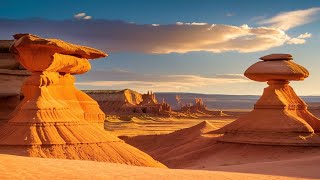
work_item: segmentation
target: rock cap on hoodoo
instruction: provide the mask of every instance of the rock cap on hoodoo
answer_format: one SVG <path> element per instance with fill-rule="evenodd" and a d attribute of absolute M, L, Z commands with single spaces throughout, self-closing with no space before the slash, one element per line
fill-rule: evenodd
<path fill-rule="evenodd" d="M 293 58 L 291 54 L 271 54 L 267 55 L 259 58 L 262 60 L 265 61 L 270 61 L 285 60 L 292 60 Z"/>
<path fill-rule="evenodd" d="M 272 54 L 259 58 L 263 60 L 256 63 L 251 66 L 245 71 L 244 75 L 250 79 L 255 81 L 259 81 L 262 82 L 275 80 L 286 81 L 296 80 L 295 81 L 303 80 L 309 76 L 309 73 L 307 69 L 300 65 L 292 61 L 293 57 L 289 54 Z"/>
<path fill-rule="evenodd" d="M 92 48 L 84 46 L 77 45 L 70 43 L 68 43 L 58 39 L 47 39 L 31 34 L 15 34 L 13 36 L 16 41 L 14 46 L 22 47 L 39 48 L 44 49 L 48 49 L 49 52 L 58 53 L 68 55 L 76 56 L 82 58 L 90 59 L 94 59 L 104 57 L 108 56 L 107 55 L 107 54 L 99 50 Z"/>

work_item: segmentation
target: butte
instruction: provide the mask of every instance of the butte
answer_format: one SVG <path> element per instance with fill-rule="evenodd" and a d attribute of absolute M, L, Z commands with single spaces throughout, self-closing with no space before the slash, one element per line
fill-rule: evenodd
<path fill-rule="evenodd" d="M 92 48 L 76 45 L 55 39 L 46 39 L 30 34 L 14 34 L 15 41 L 10 50 L 24 67 L 33 74 L 23 83 L 22 90 L 25 97 L 14 111 L 11 119 L 10 119 L 0 127 L 0 153 L 7 153 L 26 156 L 52 158 L 76 159 L 102 161 L 140 166 L 161 167 L 165 167 L 164 165 L 155 160 L 145 153 L 125 143 L 121 140 L 104 130 L 103 126 L 105 115 L 100 109 L 98 103 L 74 86 L 75 79 L 74 75 L 78 74 L 82 74 L 90 70 L 91 66 L 88 60 L 108 56 L 103 52 Z"/>
<path fill-rule="evenodd" d="M 319 134 L 320 130 L 320 120 L 310 113 L 307 109 L 307 104 L 300 98 L 296 94 L 293 89 L 289 84 L 289 81 L 298 81 L 303 80 L 309 76 L 307 69 L 294 62 L 292 56 L 289 54 L 272 54 L 259 58 L 262 60 L 249 67 L 244 74 L 247 77 L 252 80 L 262 82 L 267 82 L 269 86 L 265 88 L 263 94 L 254 106 L 254 110 L 244 116 L 225 126 L 218 130 L 210 132 L 210 134 L 217 134 L 222 133 L 223 135 L 218 138 L 218 141 L 223 142 L 255 144 L 276 145 L 312 146 L 320 146 L 320 138 Z"/>

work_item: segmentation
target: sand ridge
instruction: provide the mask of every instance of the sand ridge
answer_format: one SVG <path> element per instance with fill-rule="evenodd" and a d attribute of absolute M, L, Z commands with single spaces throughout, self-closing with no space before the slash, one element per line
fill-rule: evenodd
<path fill-rule="evenodd" d="M 192 180 L 197 179 L 210 180 L 214 179 L 231 180 L 253 179 L 264 180 L 277 179 L 281 180 L 304 179 L 318 179 L 320 176 L 317 165 L 320 163 L 320 156 L 309 158 L 286 161 L 273 162 L 269 163 L 257 163 L 238 166 L 229 166 L 218 168 L 214 171 L 171 169 L 152 168 L 146 167 L 131 166 L 120 164 L 115 164 L 102 162 L 71 160 L 34 158 L 4 155 L 0 154 L 0 179 L 6 180 L 7 179 L 126 179 L 130 180 L 132 179 L 147 180 L 151 179 L 168 180 L 174 180 L 179 179 Z"/>
<path fill-rule="evenodd" d="M 269 145 L 258 145 L 238 143 L 227 143 L 218 141 L 220 136 L 209 134 L 207 132 L 215 128 L 211 126 L 205 120 L 196 125 L 167 134 L 153 135 L 142 135 L 127 137 L 121 137 L 123 140 L 149 154 L 154 158 L 171 168 L 194 169 L 200 169 L 213 170 L 218 167 L 222 166 L 237 165 L 259 162 L 270 162 L 284 160 L 291 160 L 299 158 L 311 157 L 320 155 L 320 151 L 318 147 L 289 146 L 283 145 L 279 146 Z M 206 127 L 206 131 L 201 132 L 202 127 Z M 153 147 L 149 145 L 153 143 Z"/>

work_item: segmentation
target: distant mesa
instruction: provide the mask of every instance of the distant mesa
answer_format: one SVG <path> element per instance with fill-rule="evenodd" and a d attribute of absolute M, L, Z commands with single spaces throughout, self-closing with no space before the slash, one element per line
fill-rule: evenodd
<path fill-rule="evenodd" d="M 227 116 L 227 114 L 226 114 L 221 111 L 213 111 L 209 110 L 205 104 L 204 103 L 202 99 L 203 98 L 195 98 L 195 103 L 193 104 L 188 104 L 181 106 L 181 109 L 177 111 L 179 112 L 193 115 L 204 116 Z"/>
<path fill-rule="evenodd" d="M 128 89 L 123 90 L 88 90 L 84 91 L 91 97 L 96 100 L 99 104 L 104 113 L 108 115 L 122 115 L 120 116 L 136 115 L 164 116 L 187 117 L 200 117 L 223 116 L 228 116 L 221 111 L 213 111 L 209 110 L 204 103 L 201 98 L 195 98 L 195 103 L 182 105 L 180 109 L 176 110 L 172 109 L 170 104 L 163 99 L 160 104 L 156 98 L 156 94 L 151 91 L 144 94 Z M 180 101 L 180 105 L 182 104 Z"/>
<path fill-rule="evenodd" d="M 74 85 L 75 78 L 73 74 L 81 74 L 89 71 L 91 67 L 88 59 L 92 59 L 107 56 L 104 52 L 92 48 L 76 45 L 55 39 L 46 39 L 30 34 L 16 34 L 14 42 L 10 49 L 18 61 L 28 70 L 32 72 L 31 76 L 26 79 L 22 87 L 24 98 L 14 111 L 11 118 L 0 126 L 0 153 L 15 153 L 19 155 L 38 157 L 76 159 L 102 161 L 127 164 L 140 166 L 165 167 L 165 166 L 153 159 L 148 155 L 137 149 L 125 143 L 121 140 L 104 130 L 104 125 L 105 115 L 101 110 L 97 102 L 83 92 L 77 89 Z"/>
<path fill-rule="evenodd" d="M 169 115 L 172 111 L 170 105 L 163 100 L 161 103 L 158 102 L 154 93 L 148 91 L 148 94 L 141 94 L 135 91 L 128 89 L 118 91 L 114 90 L 95 90 L 85 91 L 87 94 L 98 102 L 102 110 L 108 115 L 126 115 L 139 114 L 160 115 Z"/>
<path fill-rule="evenodd" d="M 320 146 L 320 138 L 318 134 L 320 131 L 320 120 L 310 113 L 307 109 L 306 103 L 298 97 L 292 88 L 289 84 L 289 81 L 294 80 L 298 81 L 303 80 L 308 77 L 309 73 L 305 68 L 291 60 L 292 56 L 285 54 L 272 54 L 274 55 L 265 56 L 260 59 L 264 60 L 254 64 L 245 71 L 245 76 L 253 80 L 258 81 L 267 82 L 269 86 L 265 88 L 263 94 L 256 103 L 253 111 L 220 129 L 209 133 L 216 134 L 223 133 L 223 136 L 218 141 L 228 142 L 257 144 L 286 145 Z"/>

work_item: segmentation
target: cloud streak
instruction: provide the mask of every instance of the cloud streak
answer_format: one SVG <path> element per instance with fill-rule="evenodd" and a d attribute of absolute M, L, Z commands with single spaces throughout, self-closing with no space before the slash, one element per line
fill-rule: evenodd
<path fill-rule="evenodd" d="M 261 20 L 263 21 L 258 22 L 258 24 L 264 25 L 268 25 L 275 28 L 283 30 L 288 30 L 292 28 L 306 24 L 316 20 L 320 18 L 315 16 L 320 14 L 320 7 L 314 7 L 316 8 L 312 8 L 303 10 L 299 10 L 281 13 L 269 19 Z"/>
<path fill-rule="evenodd" d="M 241 83 L 246 83 L 251 82 L 241 74 L 227 74 L 207 76 L 187 75 L 171 75 L 149 74 L 145 74 L 135 73 L 123 70 L 118 69 L 114 69 L 109 71 L 94 71 L 90 72 L 83 76 L 78 76 L 78 80 L 76 84 L 78 86 L 82 89 L 119 89 L 130 88 L 139 91 L 143 92 L 147 90 L 152 90 L 158 92 L 166 92 L 171 91 L 180 92 L 189 91 L 195 88 L 199 88 L 203 87 L 221 85 Z"/>
<path fill-rule="evenodd" d="M 308 33 L 303 33 L 305 34 L 300 34 L 299 36 L 295 38 L 292 38 L 286 43 L 291 44 L 303 44 L 307 41 L 304 39 L 312 37 L 312 34 Z"/>

